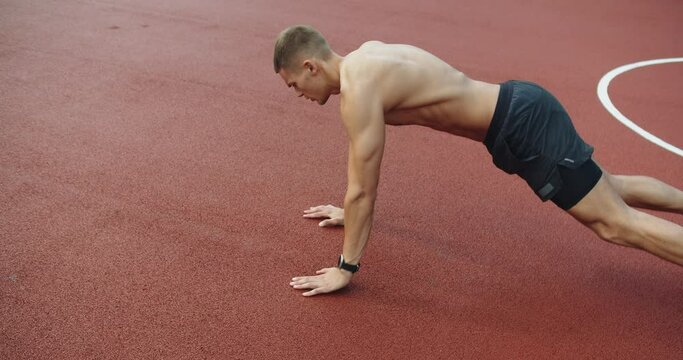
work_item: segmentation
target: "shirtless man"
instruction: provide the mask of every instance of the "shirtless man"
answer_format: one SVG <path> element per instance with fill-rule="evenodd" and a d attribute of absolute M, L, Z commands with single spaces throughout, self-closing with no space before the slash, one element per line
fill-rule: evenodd
<path fill-rule="evenodd" d="M 324 105 L 332 94 L 341 94 L 340 109 L 349 140 L 348 183 L 343 210 L 329 205 L 310 208 L 305 217 L 328 217 L 320 225 L 345 225 L 343 247 L 338 266 L 319 270 L 315 276 L 294 277 L 289 285 L 296 289 L 309 289 L 303 295 L 308 296 L 335 291 L 346 286 L 359 268 L 362 254 L 370 233 L 385 139 L 385 125 L 421 125 L 484 143 L 498 168 L 523 177 L 541 200 L 551 200 L 603 239 L 616 244 L 641 249 L 683 266 L 683 227 L 632 208 L 637 207 L 683 213 L 683 192 L 651 177 L 610 175 L 592 160 L 593 148 L 580 138 L 563 108 L 553 96 L 539 86 L 527 82 L 511 81 L 498 85 L 474 80 L 428 52 L 412 46 L 369 41 L 344 57 L 333 52 L 319 31 L 307 26 L 295 26 L 284 30 L 277 38 L 274 54 L 274 69 L 297 95 Z"/>

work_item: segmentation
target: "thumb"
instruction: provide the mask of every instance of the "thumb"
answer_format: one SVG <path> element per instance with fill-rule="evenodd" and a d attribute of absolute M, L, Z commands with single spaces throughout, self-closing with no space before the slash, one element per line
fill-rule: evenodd
<path fill-rule="evenodd" d="M 344 219 L 342 218 L 335 218 L 337 217 L 328 219 L 325 220 L 320 222 L 319 224 L 321 227 L 330 226 L 343 226 L 344 224 Z"/>

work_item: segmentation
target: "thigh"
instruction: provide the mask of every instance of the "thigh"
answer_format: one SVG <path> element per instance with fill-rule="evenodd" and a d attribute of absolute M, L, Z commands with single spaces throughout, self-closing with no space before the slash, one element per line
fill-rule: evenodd
<path fill-rule="evenodd" d="M 603 169 L 603 173 L 598 182 L 589 193 L 580 200 L 577 204 L 570 208 L 567 212 L 581 222 L 587 225 L 597 222 L 607 223 L 616 218 L 628 214 L 628 207 L 612 184 L 612 176 Z"/>
<path fill-rule="evenodd" d="M 604 173 L 607 180 L 615 191 L 621 196 L 622 192 L 623 185 L 623 180 L 624 176 L 620 175 L 616 175 L 606 172 L 602 165 L 596 160 L 593 157 L 593 160 L 596 164 L 603 172 Z"/>
<path fill-rule="evenodd" d="M 561 186 L 559 190 L 551 200 L 563 210 L 567 210 L 573 207 L 591 191 L 602 177 L 604 173 L 602 169 L 591 158 L 576 168 L 571 168 L 560 165 L 557 166 L 557 171 L 561 179 Z M 609 182 L 611 176 L 607 175 L 606 178 Z"/>

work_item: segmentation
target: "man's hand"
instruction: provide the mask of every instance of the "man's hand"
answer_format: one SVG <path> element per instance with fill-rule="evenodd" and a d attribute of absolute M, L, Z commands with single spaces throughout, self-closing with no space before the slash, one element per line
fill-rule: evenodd
<path fill-rule="evenodd" d="M 305 292 L 304 291 L 303 296 L 311 296 L 319 294 L 333 292 L 346 286 L 350 281 L 353 275 L 352 273 L 335 267 L 331 268 L 326 268 L 316 271 L 317 276 L 297 277 L 293 278 L 289 285 L 296 289 L 311 289 L 311 291 Z"/>
<path fill-rule="evenodd" d="M 319 227 L 338 226 L 344 226 L 344 209 L 336 207 L 332 205 L 319 205 L 321 206 L 312 207 L 307 210 L 304 210 L 304 217 L 309 218 L 328 218 L 319 223 Z"/>

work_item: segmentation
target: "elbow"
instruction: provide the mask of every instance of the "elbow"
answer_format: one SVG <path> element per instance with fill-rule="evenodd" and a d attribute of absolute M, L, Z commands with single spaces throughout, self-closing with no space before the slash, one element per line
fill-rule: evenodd
<path fill-rule="evenodd" d="M 369 202 L 370 204 L 374 204 L 376 197 L 376 190 L 372 190 L 372 191 L 364 189 L 356 189 L 348 188 L 345 198 L 345 207 L 350 204 L 354 204 L 364 202 Z"/>

